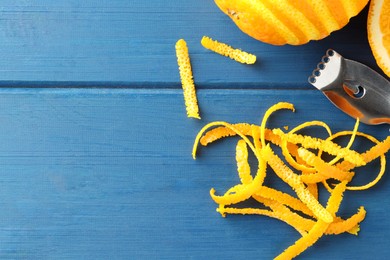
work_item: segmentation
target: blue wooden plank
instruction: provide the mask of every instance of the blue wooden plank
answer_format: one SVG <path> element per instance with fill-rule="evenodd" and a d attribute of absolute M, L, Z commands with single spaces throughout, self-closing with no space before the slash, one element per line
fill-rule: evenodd
<path fill-rule="evenodd" d="M 257 41 L 242 33 L 227 16 L 222 13 L 212 1 L 142 1 L 138 0 L 128 1 L 121 0 L 83 1 L 64 0 L 60 1 L 37 0 L 33 1 L 16 1 L 4 0 L 1 5 L 0 46 L 0 86 L 100 86 L 139 87 L 147 86 L 180 87 L 174 48 L 175 42 L 180 38 L 187 39 L 193 64 L 195 79 L 199 87 L 227 88 L 280 87 L 300 87 L 309 88 L 306 80 L 327 48 L 334 48 L 345 56 L 365 63 L 377 69 L 369 48 L 366 35 L 366 10 L 357 17 L 345 28 L 323 41 L 313 42 L 303 46 L 272 46 Z M 256 66 L 246 66 L 216 55 L 200 46 L 200 39 L 204 34 L 255 54 L 260 58 Z"/>
<path fill-rule="evenodd" d="M 0 184 L 0 259 L 143 259 L 147 258 L 170 259 L 190 258 L 199 259 L 241 259 L 252 258 L 269 259 L 275 256 L 299 237 L 295 231 L 281 222 L 263 217 L 249 216 L 230 216 L 223 219 L 215 210 L 216 206 L 209 197 L 209 188 L 214 187 L 222 191 L 237 182 L 234 163 L 234 140 L 229 140 L 201 149 L 197 161 L 192 160 L 190 153 L 196 132 L 207 122 L 214 120 L 258 123 L 265 109 L 279 101 L 294 102 L 297 112 L 282 111 L 270 120 L 270 126 L 295 125 L 303 121 L 316 119 L 326 121 L 336 131 L 353 128 L 354 121 L 333 107 L 320 92 L 313 90 L 200 90 L 198 94 L 203 120 L 186 119 L 181 90 L 89 89 L 0 89 Z M 302 259 L 357 258 L 385 259 L 390 253 L 386 238 L 390 230 L 390 220 L 387 213 L 390 200 L 387 175 L 378 186 L 368 191 L 347 193 L 341 212 L 347 216 L 355 211 L 358 206 L 364 205 L 368 212 L 359 236 L 345 235 L 323 238 L 311 249 L 302 255 Z M 360 130 L 373 134 L 381 140 L 388 135 L 388 126 L 362 126 Z"/>

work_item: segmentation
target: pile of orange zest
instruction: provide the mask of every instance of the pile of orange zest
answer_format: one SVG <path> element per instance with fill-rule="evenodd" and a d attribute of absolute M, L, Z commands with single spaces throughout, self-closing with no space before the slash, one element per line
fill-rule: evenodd
<path fill-rule="evenodd" d="M 223 138 L 235 136 L 239 139 L 236 146 L 236 159 L 238 175 L 240 182 L 229 189 L 222 195 L 217 195 L 214 189 L 209 190 L 211 197 L 218 204 L 217 211 L 224 217 L 228 214 L 251 214 L 267 216 L 281 220 L 292 227 L 303 236 L 276 258 L 279 259 L 289 259 L 295 257 L 312 245 L 324 235 L 334 235 L 345 233 L 357 235 L 360 230 L 360 223 L 364 220 L 366 213 L 364 207 L 360 207 L 357 212 L 348 218 L 344 219 L 337 215 L 345 190 L 361 190 L 373 187 L 384 176 L 386 161 L 385 153 L 390 150 L 390 136 L 381 142 L 370 135 L 358 131 L 358 119 L 352 131 L 341 131 L 333 134 L 328 125 L 320 121 L 304 122 L 286 133 L 279 128 L 266 128 L 267 122 L 272 114 L 281 109 L 289 109 L 294 111 L 293 104 L 281 102 L 270 107 L 265 113 L 260 125 L 244 123 L 231 124 L 223 121 L 210 122 L 201 129 L 195 139 L 192 154 L 195 159 L 199 142 L 204 146 Z M 362 167 L 371 162 L 380 164 L 379 172 L 373 181 L 361 186 L 351 186 L 350 184 L 357 173 L 354 169 L 358 167 Z M 264 184 L 269 169 L 291 188 L 290 192 L 279 190 Z M 325 139 L 296 133 L 309 126 L 323 126 L 329 136 Z M 360 152 L 350 149 L 358 136 L 368 139 L 374 144 L 364 152 Z M 321 204 L 318 197 L 319 189 L 325 187 L 329 194 L 327 206 Z M 249 155 L 250 150 L 258 162 L 256 173 L 252 177 Z M 344 148 L 336 142 L 339 136 L 351 136 L 348 143 Z M 245 207 L 241 203 L 250 199 L 255 199 L 250 203 L 259 203 L 258 207 Z M 325 152 L 334 157 L 326 160 L 321 155 Z M 282 156 L 275 152 L 275 148 L 280 149 Z M 334 180 L 336 184 L 328 184 L 328 180 Z M 300 168 L 295 168 L 299 164 Z"/>
<path fill-rule="evenodd" d="M 179 68 L 180 77 L 182 85 L 185 104 L 186 108 L 187 116 L 190 117 L 200 119 L 199 110 L 197 99 L 195 86 L 193 78 L 192 70 L 189 55 L 188 48 L 185 40 L 181 39 L 176 42 L 175 47 L 176 51 L 177 60 Z"/>
<path fill-rule="evenodd" d="M 239 49 L 232 48 L 232 47 L 224 43 L 214 40 L 209 37 L 205 36 L 203 36 L 202 40 L 201 38 L 201 43 L 205 48 L 215 52 L 219 54 L 230 58 L 238 62 L 245 64 L 254 64 L 256 61 L 256 56 L 252 54 L 246 52 Z"/>

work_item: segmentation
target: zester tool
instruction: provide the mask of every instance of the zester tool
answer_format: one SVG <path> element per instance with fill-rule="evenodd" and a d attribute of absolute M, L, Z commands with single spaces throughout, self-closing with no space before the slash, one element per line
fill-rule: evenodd
<path fill-rule="evenodd" d="M 363 64 L 352 60 L 346 59 L 330 48 L 323 57 L 321 61 L 308 79 L 309 83 L 318 89 L 336 106 L 347 114 L 354 118 L 359 118 L 360 121 L 367 124 L 382 124 L 386 123 L 390 124 L 390 82 L 385 78 L 374 70 Z"/>

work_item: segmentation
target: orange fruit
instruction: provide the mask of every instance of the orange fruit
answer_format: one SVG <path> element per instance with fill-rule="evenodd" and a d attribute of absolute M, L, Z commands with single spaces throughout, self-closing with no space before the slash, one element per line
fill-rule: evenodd
<path fill-rule="evenodd" d="M 215 2 L 220 9 L 231 18 L 242 31 L 256 39 L 274 45 L 283 45 L 285 44 L 298 45 L 304 44 L 311 40 L 317 40 L 325 38 L 332 32 L 340 29 L 348 23 L 351 17 L 356 16 L 367 4 L 369 0 L 268 0 L 215 0 Z"/>
<path fill-rule="evenodd" d="M 390 0 L 372 0 L 370 4 L 368 19 L 367 29 L 368 33 L 368 40 L 374 56 L 379 67 L 390 77 Z"/>

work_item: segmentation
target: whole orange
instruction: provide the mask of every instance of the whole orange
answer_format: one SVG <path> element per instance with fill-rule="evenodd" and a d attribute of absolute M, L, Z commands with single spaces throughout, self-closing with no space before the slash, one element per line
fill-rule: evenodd
<path fill-rule="evenodd" d="M 220 9 L 231 18 L 242 31 L 256 39 L 274 45 L 283 45 L 285 44 L 298 45 L 304 44 L 311 40 L 317 40 L 325 38 L 332 32 L 340 29 L 348 23 L 351 17 L 355 16 L 365 7 L 369 0 L 215 0 L 215 2 Z"/>

